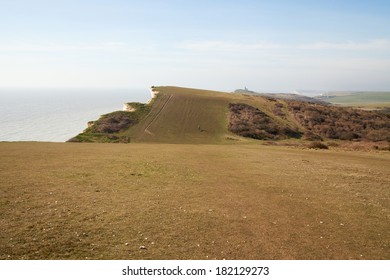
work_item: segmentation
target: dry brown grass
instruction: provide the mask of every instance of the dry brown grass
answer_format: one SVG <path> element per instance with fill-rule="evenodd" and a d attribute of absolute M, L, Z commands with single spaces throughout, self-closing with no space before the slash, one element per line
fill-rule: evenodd
<path fill-rule="evenodd" d="M 0 143 L 0 259 L 248 259 L 390 259 L 390 215 L 390 153 L 379 151 L 374 153 L 325 150 L 304 150 L 296 148 L 255 145 L 216 145 L 114 144 Z"/>

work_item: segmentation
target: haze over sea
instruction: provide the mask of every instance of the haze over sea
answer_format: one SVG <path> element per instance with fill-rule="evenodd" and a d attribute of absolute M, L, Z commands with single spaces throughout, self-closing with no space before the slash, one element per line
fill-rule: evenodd
<path fill-rule="evenodd" d="M 122 109 L 124 102 L 147 102 L 150 98 L 150 93 L 148 88 L 140 89 L 57 89 L 0 88 L 0 141 L 36 141 L 63 142 L 83 131 L 87 126 L 87 122 L 93 120 L 97 120 L 101 115 Z"/>

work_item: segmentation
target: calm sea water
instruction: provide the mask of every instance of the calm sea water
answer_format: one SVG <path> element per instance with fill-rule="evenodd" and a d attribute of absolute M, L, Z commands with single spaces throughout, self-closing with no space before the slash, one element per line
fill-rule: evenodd
<path fill-rule="evenodd" d="M 123 103 L 128 102 L 147 102 L 150 98 L 150 93 L 148 88 L 143 89 L 70 89 L 0 89 L 0 141 L 36 141 L 63 142 L 83 131 L 87 126 L 87 121 L 96 120 L 103 114 L 123 109 Z"/>

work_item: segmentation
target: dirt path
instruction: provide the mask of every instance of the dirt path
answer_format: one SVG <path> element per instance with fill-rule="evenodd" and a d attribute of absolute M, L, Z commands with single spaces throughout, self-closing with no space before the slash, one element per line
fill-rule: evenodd
<path fill-rule="evenodd" d="M 149 124 L 148 124 L 144 130 L 144 132 L 150 135 L 154 135 L 149 129 L 149 128 L 159 116 L 173 96 L 172 93 L 164 103 L 162 107 L 161 107 L 157 113 L 152 119 Z"/>

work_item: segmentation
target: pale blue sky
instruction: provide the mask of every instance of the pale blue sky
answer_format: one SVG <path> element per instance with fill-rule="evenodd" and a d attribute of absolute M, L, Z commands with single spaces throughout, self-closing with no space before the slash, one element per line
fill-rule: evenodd
<path fill-rule="evenodd" d="M 112 0 L 0 0 L 0 87 L 127 87 L 147 87 L 151 85 L 173 85 L 224 90 L 228 91 L 245 86 L 255 90 L 272 91 L 292 91 L 296 89 L 342 90 L 390 90 L 390 1 L 369 0 L 365 1 L 330 0 L 318 1 L 218 1 L 203 1 L 156 0 L 152 1 Z"/>

